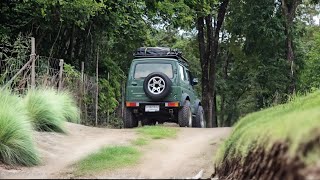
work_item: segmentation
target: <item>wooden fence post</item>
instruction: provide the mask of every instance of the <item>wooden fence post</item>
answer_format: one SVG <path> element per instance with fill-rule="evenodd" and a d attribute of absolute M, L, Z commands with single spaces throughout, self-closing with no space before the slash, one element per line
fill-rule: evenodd
<path fill-rule="evenodd" d="M 122 83 L 122 87 L 121 91 L 122 89 L 121 97 L 122 95 L 121 108 L 121 118 L 124 118 L 124 114 L 125 102 L 124 103 L 125 99 L 125 83 Z"/>
<path fill-rule="evenodd" d="M 110 117 L 110 113 L 109 106 L 107 106 L 108 110 L 107 108 L 107 122 L 105 123 L 109 123 Z M 109 71 L 107 75 L 108 83 L 110 83 L 110 75 Z M 109 90 L 108 89 L 108 91 L 109 91 Z"/>
<path fill-rule="evenodd" d="M 35 62 L 36 58 L 35 49 L 35 38 L 33 37 L 31 37 L 31 57 L 32 61 L 31 66 L 31 88 L 34 89 L 35 87 Z"/>
<path fill-rule="evenodd" d="M 83 114 L 84 109 L 83 107 L 84 91 L 84 63 L 82 60 L 81 65 L 81 77 L 79 85 L 80 85 L 80 90 L 79 103 L 80 109 L 82 113 L 81 115 L 83 116 L 84 112 Z"/>
<path fill-rule="evenodd" d="M 64 60 L 62 59 L 60 59 L 59 66 L 60 67 L 59 74 L 59 81 L 58 88 L 58 92 L 60 92 L 62 88 L 62 80 L 63 76 L 62 78 L 63 74 Z"/>
<path fill-rule="evenodd" d="M 83 82 L 84 78 L 84 63 L 82 60 L 81 65 L 81 82 Z"/>
<path fill-rule="evenodd" d="M 99 53 L 99 47 L 97 48 L 97 52 L 96 67 L 96 96 L 95 101 L 96 99 L 95 104 L 95 124 L 97 127 L 98 123 L 98 99 L 99 87 L 98 70 Z"/>

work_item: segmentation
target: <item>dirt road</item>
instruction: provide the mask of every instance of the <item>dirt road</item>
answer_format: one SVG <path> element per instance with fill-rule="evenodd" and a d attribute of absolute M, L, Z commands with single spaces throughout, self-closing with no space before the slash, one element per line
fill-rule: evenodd
<path fill-rule="evenodd" d="M 200 170 L 204 170 L 204 177 L 209 177 L 213 171 L 213 156 L 219 142 L 229 134 L 230 129 L 226 128 L 212 129 L 203 129 L 181 128 L 176 139 L 153 140 L 148 146 L 141 148 L 143 155 L 138 165 L 117 170 L 102 172 L 103 173 L 88 176 L 88 178 L 181 178 L 192 177 L 197 174 Z M 36 139 L 37 145 L 43 160 L 42 165 L 30 168 L 6 168 L 0 165 L 0 178 L 68 178 L 72 177 L 71 170 L 71 165 L 80 159 L 104 146 L 113 145 L 126 145 L 138 137 L 134 129 L 124 130 L 95 128 L 72 124 L 67 124 L 68 134 L 64 135 L 53 133 L 36 133 Z"/>

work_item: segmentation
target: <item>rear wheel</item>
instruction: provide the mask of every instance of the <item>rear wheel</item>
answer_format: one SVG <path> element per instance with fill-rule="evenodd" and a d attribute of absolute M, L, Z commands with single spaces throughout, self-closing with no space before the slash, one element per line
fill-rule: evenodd
<path fill-rule="evenodd" d="M 133 128 L 138 126 L 138 122 L 134 116 L 131 110 L 127 108 L 125 108 L 125 112 L 123 121 L 124 125 L 124 128 Z"/>
<path fill-rule="evenodd" d="M 180 127 L 192 127 L 192 113 L 190 105 L 190 101 L 188 100 L 186 100 L 183 107 L 179 110 L 178 115 L 178 122 Z"/>
<path fill-rule="evenodd" d="M 205 120 L 204 117 L 204 111 L 202 107 L 203 106 L 199 106 L 197 112 L 194 123 L 194 127 L 201 128 L 205 128 L 206 126 Z"/>

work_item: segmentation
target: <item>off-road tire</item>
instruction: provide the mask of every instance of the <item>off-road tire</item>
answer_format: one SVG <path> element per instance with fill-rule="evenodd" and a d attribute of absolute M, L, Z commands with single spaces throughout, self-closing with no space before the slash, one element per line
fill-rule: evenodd
<path fill-rule="evenodd" d="M 203 106 L 199 106 L 197 111 L 195 119 L 194 118 L 194 123 L 193 127 L 201 128 L 205 128 L 206 126 L 206 122 L 204 116 L 204 111 L 202 107 Z"/>
<path fill-rule="evenodd" d="M 147 96 L 151 99 L 155 101 L 158 101 L 163 99 L 168 95 L 170 94 L 171 90 L 172 82 L 166 74 L 159 72 L 153 72 L 155 73 L 150 73 L 145 79 L 143 85 L 143 89 L 146 95 Z M 155 94 L 149 91 L 148 87 L 148 83 L 151 78 L 156 77 L 156 76 L 160 77 L 164 80 L 165 84 L 164 90 L 159 94 Z"/>
<path fill-rule="evenodd" d="M 133 128 L 138 126 L 138 122 L 134 116 L 131 110 L 127 108 L 125 108 L 125 112 L 123 122 L 124 128 Z"/>
<path fill-rule="evenodd" d="M 190 105 L 190 101 L 188 100 L 186 100 L 183 107 L 179 110 L 178 115 L 178 123 L 180 127 L 192 127 L 192 113 Z"/>

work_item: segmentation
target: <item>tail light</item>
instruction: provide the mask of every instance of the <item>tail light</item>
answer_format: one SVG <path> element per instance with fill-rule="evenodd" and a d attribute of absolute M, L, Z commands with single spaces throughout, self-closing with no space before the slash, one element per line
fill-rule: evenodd
<path fill-rule="evenodd" d="M 139 107 L 139 103 L 137 102 L 126 102 L 126 106 L 129 107 Z"/>
<path fill-rule="evenodd" d="M 169 102 L 164 104 L 166 105 L 164 106 L 169 107 L 179 107 L 179 102 Z"/>

